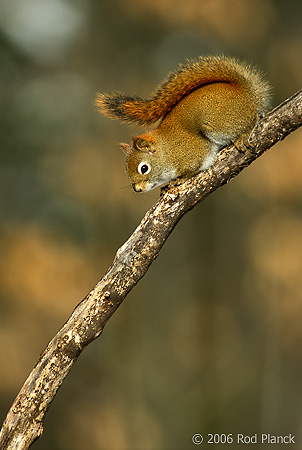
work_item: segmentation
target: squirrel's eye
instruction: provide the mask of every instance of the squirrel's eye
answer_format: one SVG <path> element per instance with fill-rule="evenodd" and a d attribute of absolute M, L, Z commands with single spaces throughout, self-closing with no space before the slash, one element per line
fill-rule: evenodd
<path fill-rule="evenodd" d="M 149 173 L 151 170 L 151 166 L 149 164 L 145 162 L 141 162 L 138 167 L 138 171 L 141 175 L 145 175 Z"/>

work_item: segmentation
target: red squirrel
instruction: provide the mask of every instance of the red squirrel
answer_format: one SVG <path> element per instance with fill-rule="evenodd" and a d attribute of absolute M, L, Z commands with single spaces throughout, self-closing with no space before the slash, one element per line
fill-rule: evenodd
<path fill-rule="evenodd" d="M 161 119 L 157 128 L 133 138 L 131 145 L 121 144 L 126 157 L 127 172 L 135 192 L 148 191 L 156 187 L 178 179 L 182 181 L 205 169 L 209 168 L 214 161 L 218 151 L 229 144 L 246 138 L 267 109 L 269 102 L 269 85 L 258 70 L 231 58 L 208 56 L 189 61 L 187 65 L 182 65 L 159 86 L 154 96 L 146 100 L 117 93 L 109 94 L 98 94 L 96 103 L 102 115 L 142 125 L 148 125 Z"/>

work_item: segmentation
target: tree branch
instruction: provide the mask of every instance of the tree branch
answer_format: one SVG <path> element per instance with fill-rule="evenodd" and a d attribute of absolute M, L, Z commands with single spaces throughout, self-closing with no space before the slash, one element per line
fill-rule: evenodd
<path fill-rule="evenodd" d="M 299 127 L 302 122 L 302 90 L 271 112 L 261 120 L 249 137 L 246 151 L 240 152 L 233 146 L 220 152 L 215 163 L 209 170 L 200 173 L 179 186 L 170 188 L 146 214 L 142 221 L 130 237 L 119 249 L 111 266 L 103 278 L 76 308 L 68 320 L 42 353 L 36 365 L 21 389 L 8 413 L 0 434 L 0 446 L 2 450 L 10 449 L 19 450 L 27 449 L 42 434 L 45 415 L 60 386 L 85 347 L 100 335 L 106 323 L 129 292 L 145 274 L 173 229 L 183 215 L 204 199 L 211 193 L 237 175 L 246 167 L 277 142 Z"/>

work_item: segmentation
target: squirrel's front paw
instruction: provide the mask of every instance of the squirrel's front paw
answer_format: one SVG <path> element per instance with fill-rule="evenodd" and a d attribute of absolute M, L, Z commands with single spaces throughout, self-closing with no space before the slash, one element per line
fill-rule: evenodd
<path fill-rule="evenodd" d="M 184 182 L 189 178 L 185 178 L 179 177 L 174 180 L 172 180 L 166 185 L 160 188 L 160 196 L 162 196 L 168 192 L 170 188 L 181 185 Z"/>

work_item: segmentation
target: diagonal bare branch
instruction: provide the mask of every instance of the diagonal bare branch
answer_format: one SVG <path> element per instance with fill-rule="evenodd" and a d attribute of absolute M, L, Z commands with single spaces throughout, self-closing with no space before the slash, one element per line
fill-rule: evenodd
<path fill-rule="evenodd" d="M 8 413 L 0 434 L 0 446 L 2 450 L 10 449 L 19 450 L 28 449 L 33 442 L 41 436 L 46 413 L 59 388 L 83 349 L 100 335 L 105 325 L 129 292 L 145 274 L 178 221 L 191 209 L 219 187 L 227 183 L 277 142 L 283 139 L 302 124 L 302 91 L 300 91 L 264 117 L 250 135 L 245 152 L 240 152 L 233 146 L 220 152 L 215 163 L 208 171 L 202 172 L 179 186 L 169 189 L 146 214 L 142 221 L 130 237 L 119 249 L 112 264 L 103 278 L 76 308 L 68 320 L 55 336 L 41 355 L 36 365 L 25 382 Z"/>

